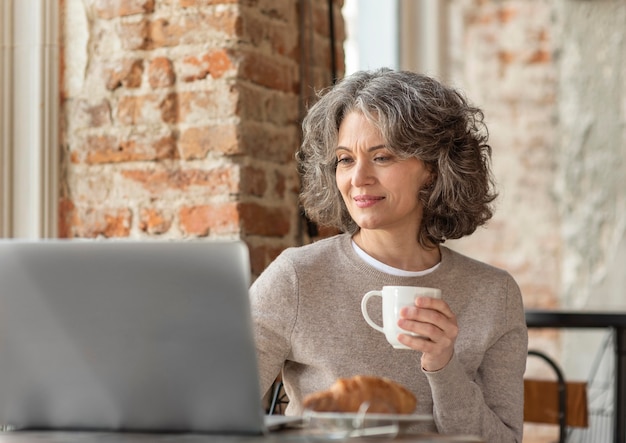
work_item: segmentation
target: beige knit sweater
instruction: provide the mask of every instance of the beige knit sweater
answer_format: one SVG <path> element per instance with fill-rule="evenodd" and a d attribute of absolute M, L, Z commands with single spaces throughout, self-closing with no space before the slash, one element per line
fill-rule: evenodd
<path fill-rule="evenodd" d="M 418 399 L 417 413 L 434 415 L 434 423 L 422 424 L 419 430 L 478 435 L 493 443 L 521 442 L 523 421 L 523 377 L 527 352 L 527 331 L 519 286 L 507 272 L 474 260 L 441 246 L 442 261 L 436 270 L 424 277 L 400 277 L 382 273 L 363 262 L 353 251 L 350 235 L 343 234 L 302 247 L 286 249 L 256 280 L 250 290 L 262 389 L 265 393 L 281 370 L 290 402 L 286 414 L 302 414 L 302 397 L 315 391 L 326 389 L 339 377 L 367 374 L 389 377 L 413 391 Z M 361 299 L 368 290 L 381 289 L 383 285 L 414 285 L 440 288 L 446 301 L 457 316 L 459 331 L 453 358 L 446 367 L 435 373 L 421 370 L 419 351 L 393 349 L 381 333 L 371 328 L 363 319 L 360 308 Z M 380 309 L 371 302 L 369 313 L 380 323 Z"/>

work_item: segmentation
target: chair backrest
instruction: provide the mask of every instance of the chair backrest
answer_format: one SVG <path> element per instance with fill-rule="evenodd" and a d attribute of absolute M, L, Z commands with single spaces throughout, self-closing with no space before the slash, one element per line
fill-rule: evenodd
<path fill-rule="evenodd" d="M 267 411 L 268 415 L 284 415 L 286 407 L 289 402 L 289 399 L 284 389 L 284 386 L 281 375 L 275 381 L 272 387 L 272 394 L 270 399 L 270 403 Z"/>
<path fill-rule="evenodd" d="M 588 414 L 587 383 L 580 381 L 566 381 L 562 371 L 556 362 L 546 354 L 539 351 L 528 350 L 529 356 L 539 357 L 551 367 L 557 380 L 551 380 L 528 378 L 524 378 L 524 421 L 530 423 L 554 424 L 559 426 L 559 443 L 565 443 L 568 427 L 588 427 Z"/>
<path fill-rule="evenodd" d="M 524 393 L 525 397 L 524 414 L 524 418 L 526 422 L 553 424 L 559 424 L 559 411 L 558 394 L 559 386 L 557 381 L 532 379 L 526 379 L 524 382 Z M 565 424 L 569 427 L 580 427 L 584 428 L 588 427 L 587 386 L 587 382 L 574 382 L 566 381 L 566 409 Z"/>

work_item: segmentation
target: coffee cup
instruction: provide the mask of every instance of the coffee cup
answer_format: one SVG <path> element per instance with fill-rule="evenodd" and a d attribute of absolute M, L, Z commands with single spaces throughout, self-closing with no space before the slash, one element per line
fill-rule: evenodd
<path fill-rule="evenodd" d="M 397 338 L 399 334 L 406 334 L 416 336 L 420 336 L 400 328 L 397 324 L 400 317 L 400 310 L 405 306 L 414 306 L 416 297 L 426 297 L 441 299 L 441 290 L 436 288 L 411 286 L 383 286 L 382 290 L 373 290 L 368 292 L 362 297 L 361 308 L 363 316 L 367 323 L 373 328 L 385 334 L 387 340 L 395 349 L 411 349 L 399 342 Z M 382 307 L 382 318 L 383 326 L 379 325 L 372 320 L 367 309 L 367 303 L 371 297 L 381 297 Z"/>

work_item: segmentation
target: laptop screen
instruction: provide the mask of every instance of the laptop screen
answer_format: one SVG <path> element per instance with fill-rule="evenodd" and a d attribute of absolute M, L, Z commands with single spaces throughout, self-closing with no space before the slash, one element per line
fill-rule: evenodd
<path fill-rule="evenodd" d="M 0 248 L 0 424 L 14 428 L 123 430 L 142 431 L 231 433 L 260 433 L 264 428 L 248 296 L 250 272 L 248 249 L 241 241 L 171 241 L 167 242 L 64 240 L 25 241 L 19 240 L 1 240 Z"/>

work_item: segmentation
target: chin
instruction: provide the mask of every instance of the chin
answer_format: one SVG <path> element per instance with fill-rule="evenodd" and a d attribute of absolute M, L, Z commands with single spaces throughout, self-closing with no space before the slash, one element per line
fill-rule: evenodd
<path fill-rule="evenodd" d="M 358 227 L 362 230 L 372 230 L 381 229 L 381 227 L 380 223 L 378 223 L 370 221 L 358 221 L 357 219 L 356 223 Z"/>

